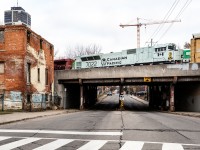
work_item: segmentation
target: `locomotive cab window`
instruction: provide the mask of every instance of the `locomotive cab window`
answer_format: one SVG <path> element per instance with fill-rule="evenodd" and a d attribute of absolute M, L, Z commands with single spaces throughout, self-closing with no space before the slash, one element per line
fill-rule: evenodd
<path fill-rule="evenodd" d="M 162 51 L 166 51 L 166 47 L 164 47 L 163 46 Z"/>
<path fill-rule="evenodd" d="M 92 57 L 87 57 L 87 60 L 94 60 L 94 58 Z"/>
<path fill-rule="evenodd" d="M 82 57 L 81 60 L 83 61 L 87 61 L 87 58 L 86 57 Z"/>
<path fill-rule="evenodd" d="M 168 50 L 176 50 L 175 46 L 173 45 L 169 45 L 168 48 Z"/>
<path fill-rule="evenodd" d="M 129 49 L 131 50 L 127 50 L 127 54 L 135 54 L 136 53 L 136 49 Z"/>
<path fill-rule="evenodd" d="M 94 60 L 100 60 L 100 56 L 94 56 Z"/>

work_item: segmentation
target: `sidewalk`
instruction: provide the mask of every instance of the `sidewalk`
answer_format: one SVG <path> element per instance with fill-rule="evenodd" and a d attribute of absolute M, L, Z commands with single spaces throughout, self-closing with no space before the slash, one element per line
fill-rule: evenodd
<path fill-rule="evenodd" d="M 196 117 L 200 118 L 200 112 L 181 112 L 177 111 L 173 112 L 167 111 L 162 111 L 160 112 L 168 113 L 172 114 L 185 116 Z M 129 97 L 136 99 L 134 100 L 140 101 L 140 102 L 148 105 L 149 103 L 148 102 L 137 97 L 132 95 L 132 96 Z"/>
<path fill-rule="evenodd" d="M 70 113 L 80 111 L 78 110 L 73 109 L 71 110 L 49 110 L 38 112 L 14 112 L 10 114 L 8 114 L 0 115 L 0 125 L 14 122 L 25 120 L 37 118 L 41 117 L 50 116 L 62 114 L 66 113 Z"/>
<path fill-rule="evenodd" d="M 144 104 L 148 105 L 149 103 L 149 102 L 139 98 L 133 95 L 130 95 L 130 97 Z"/>
<path fill-rule="evenodd" d="M 192 117 L 196 117 L 200 118 L 200 112 L 180 112 L 176 111 L 178 112 L 166 112 L 169 113 L 179 115 L 188 116 Z"/>

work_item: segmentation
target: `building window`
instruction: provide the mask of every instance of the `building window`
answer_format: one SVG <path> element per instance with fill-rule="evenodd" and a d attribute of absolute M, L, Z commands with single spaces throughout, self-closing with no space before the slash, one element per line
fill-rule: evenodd
<path fill-rule="evenodd" d="M 27 63 L 27 83 L 31 83 L 31 64 L 29 63 Z"/>
<path fill-rule="evenodd" d="M 4 30 L 0 30 L 0 42 L 4 42 Z"/>
<path fill-rule="evenodd" d="M 0 74 L 3 74 L 4 72 L 4 62 L 0 62 Z"/>
<path fill-rule="evenodd" d="M 48 85 L 48 69 L 45 69 L 45 84 Z"/>
<path fill-rule="evenodd" d="M 38 68 L 38 82 L 40 82 L 40 68 Z"/>
<path fill-rule="evenodd" d="M 27 31 L 27 43 L 30 43 L 30 40 L 31 32 Z"/>
<path fill-rule="evenodd" d="M 42 45 L 43 41 L 44 40 L 40 39 L 40 49 L 42 49 Z"/>

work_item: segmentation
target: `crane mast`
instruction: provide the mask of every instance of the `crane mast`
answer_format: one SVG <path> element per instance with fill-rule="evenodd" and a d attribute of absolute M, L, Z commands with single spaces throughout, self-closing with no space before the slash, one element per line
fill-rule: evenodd
<path fill-rule="evenodd" d="M 181 20 L 173 20 L 159 21 L 145 23 L 141 23 L 139 22 L 139 18 L 137 18 L 137 24 L 120 24 L 120 27 L 125 28 L 123 27 L 136 26 L 137 28 L 137 48 L 140 48 L 140 27 L 144 25 L 146 26 L 146 25 L 161 24 L 166 23 L 181 22 Z"/>

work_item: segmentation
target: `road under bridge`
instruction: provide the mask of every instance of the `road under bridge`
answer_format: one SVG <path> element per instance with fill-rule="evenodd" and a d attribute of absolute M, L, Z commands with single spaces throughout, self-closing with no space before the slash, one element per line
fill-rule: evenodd
<path fill-rule="evenodd" d="M 130 66 L 115 67 L 105 68 L 97 68 L 74 70 L 59 70 L 55 71 L 55 90 L 62 99 L 61 105 L 65 108 L 70 108 L 79 107 L 82 109 L 89 106 L 94 104 L 97 99 L 97 86 L 112 85 L 117 85 L 121 86 L 128 85 L 148 85 L 149 96 L 148 98 L 150 107 L 152 107 L 163 98 L 160 96 L 164 93 L 167 93 L 169 99 L 171 111 L 178 110 L 196 111 L 200 111 L 200 64 L 195 63 L 191 64 L 187 63 L 185 64 L 170 64 L 152 65 Z"/>

